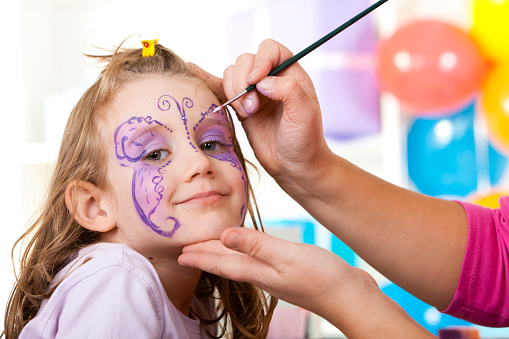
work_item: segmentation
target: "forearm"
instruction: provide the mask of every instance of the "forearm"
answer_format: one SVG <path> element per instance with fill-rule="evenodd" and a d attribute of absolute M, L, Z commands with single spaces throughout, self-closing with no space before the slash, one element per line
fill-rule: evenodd
<path fill-rule="evenodd" d="M 339 275 L 333 279 L 323 278 L 323 284 L 328 285 L 335 284 L 336 288 L 331 288 L 329 293 L 323 294 L 316 298 L 320 302 L 313 310 L 343 332 L 349 338 L 421 338 L 435 338 L 417 323 L 398 305 L 381 291 L 372 277 L 362 270 L 352 267 L 343 269 L 343 280 Z"/>
<path fill-rule="evenodd" d="M 334 155 L 325 155 L 316 167 L 310 166 L 310 170 L 299 173 L 298 183 L 292 183 L 293 178 L 289 175 L 275 179 L 282 187 L 323 225 L 336 235 L 375 268 L 390 279 L 423 300 L 439 308 L 443 308 L 448 305 L 455 291 L 461 267 L 467 236 L 467 221 L 463 208 L 456 203 L 424 196 L 401 188 L 386 182 L 362 170 L 343 159 Z"/>

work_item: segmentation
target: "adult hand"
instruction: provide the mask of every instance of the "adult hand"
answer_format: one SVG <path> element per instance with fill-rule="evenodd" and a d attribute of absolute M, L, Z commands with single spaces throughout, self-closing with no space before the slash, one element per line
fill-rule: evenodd
<path fill-rule="evenodd" d="M 184 247 L 183 253 L 179 258 L 179 263 L 198 268 L 234 280 L 252 283 L 277 297 L 315 312 L 320 308 L 332 302 L 329 297 L 331 292 L 342 288 L 358 278 L 353 279 L 352 275 L 361 274 L 367 285 L 377 288 L 374 280 L 362 271 L 351 267 L 339 257 L 330 252 L 316 246 L 288 242 L 251 229 L 239 228 L 232 228 L 222 233 L 221 241 L 213 240 Z"/>
<path fill-rule="evenodd" d="M 230 66 L 224 71 L 223 84 L 225 95 L 230 98 L 241 92 L 249 85 L 256 84 L 257 91 L 252 91 L 232 104 L 241 120 L 256 157 L 265 170 L 287 189 L 291 187 L 290 180 L 292 184 L 301 180 L 307 180 L 307 175 L 313 167 L 320 168 L 331 153 L 324 139 L 320 108 L 314 87 L 310 78 L 297 62 L 276 76 L 267 77 L 269 72 L 294 55 L 284 46 L 270 39 L 262 42 L 256 54 L 243 54 L 237 58 L 235 65 Z"/>
<path fill-rule="evenodd" d="M 380 338 L 394 338 L 401 337 L 426 338 L 432 336 L 405 314 L 401 308 L 381 292 L 373 278 L 363 271 L 350 266 L 339 257 L 330 252 L 316 246 L 287 242 L 257 231 L 243 228 L 231 228 L 223 232 L 220 241 L 213 240 L 184 247 L 183 254 L 178 258 L 181 265 L 195 267 L 229 279 L 251 283 L 279 298 L 307 309 L 327 319 L 349 337 L 365 338 L 374 335 Z"/>

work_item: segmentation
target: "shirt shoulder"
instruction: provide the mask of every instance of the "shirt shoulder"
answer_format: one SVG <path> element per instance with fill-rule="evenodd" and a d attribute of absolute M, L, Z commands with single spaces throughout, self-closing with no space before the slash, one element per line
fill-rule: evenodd
<path fill-rule="evenodd" d="M 124 337 L 123 334 L 134 335 L 138 337 L 160 337 L 164 327 L 164 299 L 157 274 L 149 261 L 126 245 L 101 243 L 90 246 L 79 251 L 73 260 L 60 271 L 55 278 L 55 289 L 51 297 L 44 301 L 36 317 L 27 324 L 22 332 L 39 334 L 43 337 L 72 337 L 77 333 L 82 337 Z"/>
<path fill-rule="evenodd" d="M 460 202 L 466 211 L 468 222 L 468 238 L 458 286 L 452 302 L 443 312 L 480 325 L 496 327 L 509 326 L 509 227 L 508 223 L 509 213 L 509 197 L 500 197 L 500 208 L 492 209 L 465 202 Z"/>

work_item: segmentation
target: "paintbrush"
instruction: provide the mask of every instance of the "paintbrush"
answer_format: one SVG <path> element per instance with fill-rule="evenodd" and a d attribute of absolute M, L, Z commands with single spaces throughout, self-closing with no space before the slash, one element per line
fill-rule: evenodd
<path fill-rule="evenodd" d="M 315 42 L 300 52 L 284 62 L 269 73 L 268 76 L 274 76 L 281 72 L 329 40 L 333 37 L 347 28 L 374 10 L 389 0 L 380 0 L 375 3 L 346 22 L 331 32 Z M 213 111 L 213 113 L 220 111 L 223 107 L 230 104 L 238 99 L 250 91 L 256 88 L 256 85 L 250 85 L 242 92 L 233 98 L 229 100 L 222 105 L 217 107 Z"/>

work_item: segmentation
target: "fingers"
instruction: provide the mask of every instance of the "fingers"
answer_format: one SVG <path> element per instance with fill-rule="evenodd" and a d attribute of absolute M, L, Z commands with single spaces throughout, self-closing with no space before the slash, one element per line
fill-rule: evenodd
<path fill-rule="evenodd" d="M 252 67 L 255 57 L 255 55 L 248 53 L 246 53 L 239 56 L 236 61 L 234 69 L 234 76 L 232 79 L 232 86 L 236 94 L 240 93 L 245 88 L 250 85 L 247 81 L 247 77 L 251 71 Z"/>
<path fill-rule="evenodd" d="M 265 39 L 260 45 L 256 57 L 253 62 L 252 68 L 248 76 L 247 81 L 251 84 L 256 84 L 264 77 L 268 75 L 270 71 L 278 66 L 285 61 L 292 57 L 293 53 L 289 49 L 282 45 L 271 39 Z"/>
<path fill-rule="evenodd" d="M 218 240 L 211 240 L 207 241 L 188 245 L 183 248 L 183 253 L 196 252 L 206 253 L 209 252 L 215 253 L 223 255 L 233 254 L 240 255 L 240 253 L 226 247 Z"/>
<path fill-rule="evenodd" d="M 321 130 L 321 121 L 319 104 L 314 94 L 309 92 L 296 78 L 289 76 L 282 77 L 278 76 L 274 77 L 266 77 L 257 84 L 257 89 L 259 93 L 275 101 L 282 102 L 287 111 L 286 117 L 294 123 L 300 126 L 305 126 L 304 122 L 311 120 L 320 125 L 316 129 Z"/>
<path fill-rule="evenodd" d="M 248 77 L 249 84 L 256 84 L 269 74 L 271 70 L 275 68 L 292 57 L 293 53 L 283 45 L 271 39 L 267 39 L 260 44 L 258 51 L 253 62 L 252 70 Z M 309 76 L 300 65 L 299 63 L 295 63 L 285 70 L 278 74 L 278 76 L 291 76 L 295 78 L 313 98 L 316 98 L 315 89 Z"/>
<path fill-rule="evenodd" d="M 237 95 L 246 89 L 250 85 L 247 81 L 248 74 L 251 70 L 254 59 L 254 55 L 246 53 L 238 57 L 235 65 L 232 65 L 226 68 L 223 75 L 224 81 L 224 91 L 228 99 Z M 243 118 L 249 117 L 252 114 L 258 110 L 259 104 L 259 99 L 256 91 L 251 91 L 238 100 L 232 103 L 232 105 L 239 115 Z"/>
<path fill-rule="evenodd" d="M 307 94 L 294 78 L 286 77 L 287 78 L 277 77 L 266 77 L 256 85 L 259 92 L 268 97 L 274 100 L 283 102 L 285 105 L 288 101 L 288 96 L 295 96 L 294 100 L 302 97 L 303 96 L 307 97 L 306 93 Z"/>
<path fill-rule="evenodd" d="M 279 263 L 281 258 L 276 258 L 282 255 L 279 251 L 287 252 L 294 244 L 271 236 L 256 230 L 239 227 L 234 227 L 223 231 L 221 237 L 221 241 L 213 240 L 203 242 L 185 246 L 183 249 L 183 254 L 190 253 L 212 253 L 223 256 L 230 255 L 242 256 L 246 255 L 270 264 Z"/>
<path fill-rule="evenodd" d="M 265 264 L 253 258 L 240 254 L 223 255 L 212 252 L 185 252 L 178 259 L 179 264 L 186 266 L 193 267 L 222 277 L 237 281 L 246 282 L 250 282 L 260 287 L 260 282 L 256 279 L 259 277 L 267 277 L 273 274 L 272 269 Z"/>
<path fill-rule="evenodd" d="M 251 229 L 237 227 L 224 230 L 221 236 L 221 242 L 227 247 L 245 254 L 250 257 L 255 258 L 271 266 L 276 267 L 280 264 L 286 253 L 291 250 L 294 244 L 271 236 L 265 233 Z"/>
<path fill-rule="evenodd" d="M 215 240 L 191 245 L 184 247 L 183 252 L 178 259 L 179 264 L 200 269 L 222 277 L 238 281 L 249 282 L 264 288 L 265 283 L 259 279 L 263 277 L 264 282 L 278 276 L 276 270 L 261 261 L 225 247 L 220 241 Z"/>
<path fill-rule="evenodd" d="M 269 74 L 271 70 L 275 68 L 293 56 L 292 52 L 284 46 L 271 39 L 267 39 L 260 44 L 257 54 L 255 55 L 247 53 L 238 57 L 235 64 L 228 67 L 223 74 L 224 82 L 224 91 L 227 98 L 231 98 L 239 94 L 247 87 L 252 84 L 256 84 Z M 270 101 L 265 98 L 255 91 L 251 91 L 235 102 L 232 105 L 239 115 L 241 119 L 250 117 L 260 110 L 265 108 L 265 105 Z M 297 62 L 279 74 L 278 77 L 288 76 L 294 78 L 308 94 L 307 98 L 311 97 L 314 102 L 317 102 L 316 94 L 311 80 L 308 75 Z M 285 98 L 293 98 L 292 96 L 286 95 Z"/>
<path fill-rule="evenodd" d="M 251 84 L 255 84 L 264 77 L 274 68 L 292 56 L 292 54 L 287 48 L 271 39 L 262 42 L 259 47 L 257 54 L 255 55 L 248 53 L 243 54 L 238 57 L 235 64 L 228 67 L 223 74 L 224 82 L 224 90 L 227 98 L 231 98 L 239 94 Z M 235 102 L 232 105 L 241 118 L 247 118 L 257 112 L 260 107 L 260 98 L 256 91 L 251 91 Z"/>
<path fill-rule="evenodd" d="M 179 258 L 179 263 L 198 268 L 214 273 L 220 272 L 222 276 L 226 276 L 233 279 L 231 274 L 235 274 L 232 269 L 242 272 L 247 265 L 250 265 L 249 269 L 269 270 L 273 266 L 277 272 L 278 265 L 281 265 L 288 253 L 295 249 L 295 244 L 276 238 L 256 230 L 236 227 L 223 231 L 221 238 L 221 242 L 214 240 L 186 246 L 183 250 L 183 254 Z M 253 276 L 253 272 L 247 270 L 243 277 L 249 276 Z M 227 267 L 226 262 L 236 267 Z"/>

